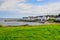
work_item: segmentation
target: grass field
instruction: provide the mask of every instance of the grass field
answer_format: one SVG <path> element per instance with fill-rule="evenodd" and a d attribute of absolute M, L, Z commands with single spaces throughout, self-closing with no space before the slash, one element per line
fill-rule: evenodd
<path fill-rule="evenodd" d="M 0 40 L 60 40 L 60 24 L 43 24 L 45 25 L 33 26 L 24 26 L 12 27 L 0 27 Z"/>

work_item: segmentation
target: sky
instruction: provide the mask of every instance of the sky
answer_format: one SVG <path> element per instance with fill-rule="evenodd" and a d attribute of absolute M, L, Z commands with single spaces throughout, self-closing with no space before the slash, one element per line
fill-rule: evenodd
<path fill-rule="evenodd" d="M 34 16 L 47 15 L 56 15 L 60 14 L 60 0 L 0 0 L 0 18 L 19 18 L 29 16 Z"/>

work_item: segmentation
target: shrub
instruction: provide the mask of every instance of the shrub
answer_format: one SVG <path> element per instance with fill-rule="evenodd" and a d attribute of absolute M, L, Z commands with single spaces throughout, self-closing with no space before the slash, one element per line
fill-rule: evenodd
<path fill-rule="evenodd" d="M 30 26 L 27 24 L 23 25 L 21 26 Z"/>
<path fill-rule="evenodd" d="M 1 24 L 0 27 L 3 27 Z"/>

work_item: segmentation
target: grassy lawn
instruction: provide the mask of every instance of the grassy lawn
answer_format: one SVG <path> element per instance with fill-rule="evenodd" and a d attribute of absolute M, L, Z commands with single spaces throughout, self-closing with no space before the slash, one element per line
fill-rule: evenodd
<path fill-rule="evenodd" d="M 60 40 L 60 24 L 47 24 L 49 25 L 45 24 L 44 25 L 34 26 L 25 26 L 13 27 L 0 27 L 0 40 Z"/>

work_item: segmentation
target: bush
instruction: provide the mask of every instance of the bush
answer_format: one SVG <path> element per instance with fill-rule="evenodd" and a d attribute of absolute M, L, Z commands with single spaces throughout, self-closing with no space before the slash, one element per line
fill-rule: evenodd
<path fill-rule="evenodd" d="M 0 27 L 3 27 L 1 24 Z"/>
<path fill-rule="evenodd" d="M 24 26 L 29 26 L 29 24 L 24 24 L 26 25 L 21 25 Z"/>

